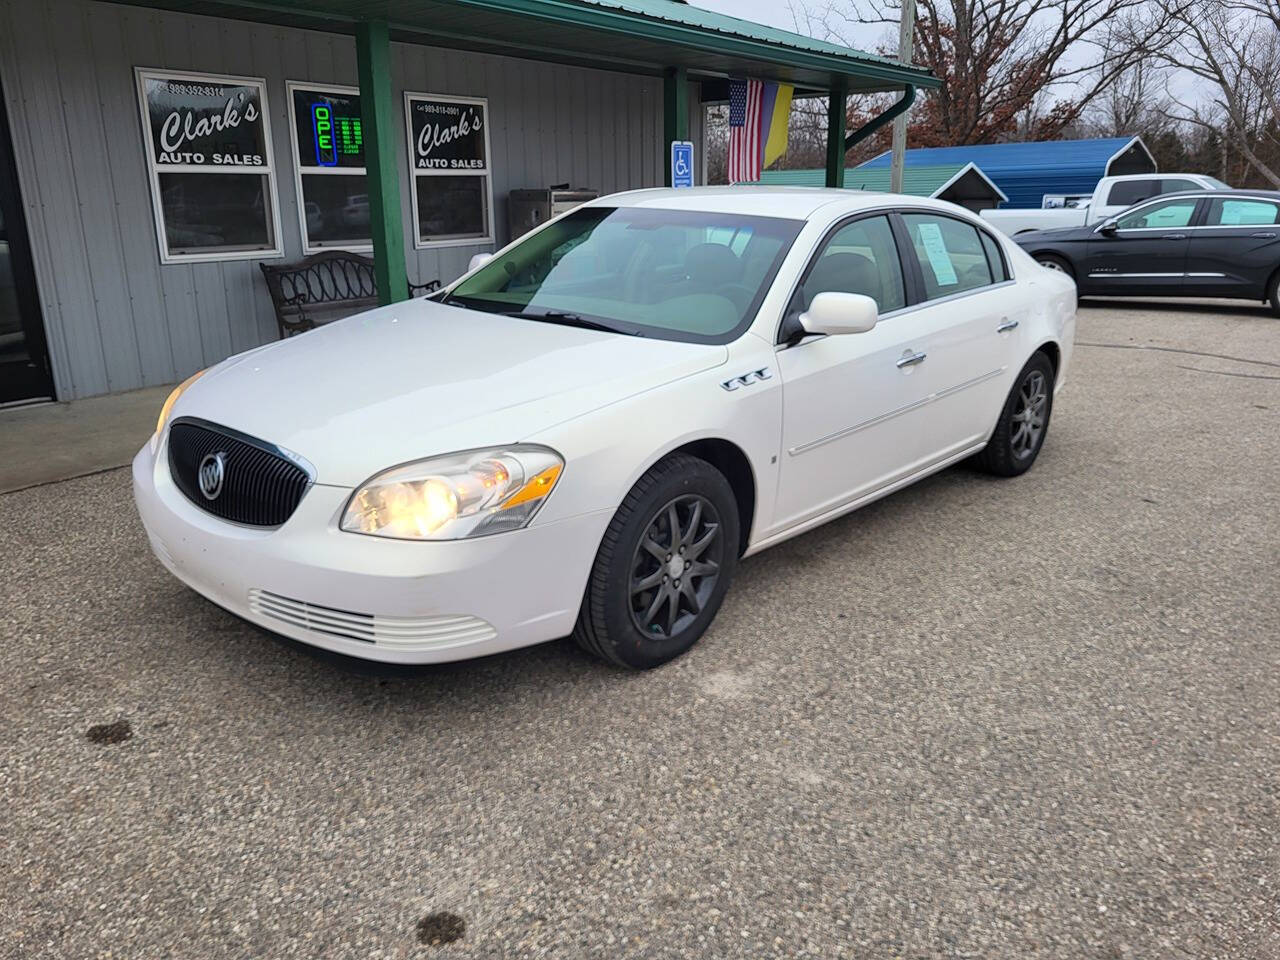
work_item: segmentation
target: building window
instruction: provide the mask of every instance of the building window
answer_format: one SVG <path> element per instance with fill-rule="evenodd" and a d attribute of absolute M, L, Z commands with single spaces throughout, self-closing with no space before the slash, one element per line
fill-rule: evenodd
<path fill-rule="evenodd" d="M 482 245 L 494 242 L 492 185 L 486 99 L 405 93 L 405 102 L 411 175 L 415 246 L 419 248 L 456 245 Z"/>
<path fill-rule="evenodd" d="M 287 86 L 300 221 L 305 253 L 309 254 L 328 249 L 367 251 L 372 249 L 360 94 L 356 88 L 289 82 Z"/>
<path fill-rule="evenodd" d="M 136 72 L 161 262 L 173 263 L 266 258 L 282 256 L 277 199 L 265 87 L 263 79 L 173 72 L 138 68 Z"/>

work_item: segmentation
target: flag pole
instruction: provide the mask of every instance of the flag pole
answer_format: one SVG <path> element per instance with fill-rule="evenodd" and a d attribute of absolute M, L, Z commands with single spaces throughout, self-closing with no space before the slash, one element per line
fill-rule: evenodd
<path fill-rule="evenodd" d="M 907 111 L 894 118 L 892 131 L 891 182 L 891 193 L 901 193 L 903 189 L 903 181 L 907 126 Z M 915 0 L 902 0 L 899 45 L 899 61 L 905 65 L 910 65 L 912 60 L 916 4 Z"/>

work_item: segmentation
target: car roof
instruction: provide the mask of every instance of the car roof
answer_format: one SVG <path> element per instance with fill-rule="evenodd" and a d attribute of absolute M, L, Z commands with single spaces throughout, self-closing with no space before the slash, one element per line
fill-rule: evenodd
<path fill-rule="evenodd" d="M 802 220 L 811 219 L 820 209 L 825 217 L 837 217 L 863 210 L 894 206 L 929 207 L 952 212 L 960 209 L 951 204 L 927 198 L 858 190 L 767 185 L 744 185 L 685 188 L 665 188 L 638 190 L 609 195 L 590 202 L 588 206 L 635 207 L 735 214 Z"/>
<path fill-rule="evenodd" d="M 1200 189 L 1162 193 L 1147 199 L 1158 200 L 1187 196 L 1206 197 L 1214 199 L 1227 198 L 1234 196 L 1241 197 L 1248 197 L 1276 201 L 1280 201 L 1280 191 L 1260 189 L 1245 189 L 1237 188 L 1212 190 L 1201 188 Z"/>
<path fill-rule="evenodd" d="M 1105 178 L 1114 181 L 1127 181 L 1157 179 L 1183 179 L 1194 177 L 1205 179 L 1212 179 L 1211 175 L 1204 174 L 1173 172 L 1156 172 L 1154 173 L 1142 173 L 1134 174 L 1112 175 Z"/>

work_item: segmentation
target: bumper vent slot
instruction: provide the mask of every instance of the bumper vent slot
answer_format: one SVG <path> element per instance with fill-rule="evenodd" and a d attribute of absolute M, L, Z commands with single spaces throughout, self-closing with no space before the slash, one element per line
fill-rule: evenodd
<path fill-rule="evenodd" d="M 281 525 L 291 516 L 305 493 L 311 478 L 303 468 L 270 445 L 215 425 L 180 419 L 169 426 L 168 457 L 171 475 L 176 485 L 193 504 L 222 519 L 253 526 L 274 527 Z M 216 494 L 211 500 L 200 489 L 200 469 L 207 456 L 223 454 L 222 478 Z"/>
<path fill-rule="evenodd" d="M 314 632 L 384 646 L 449 646 L 469 642 L 480 642 L 496 637 L 496 631 L 488 622 L 471 616 L 457 615 L 418 617 L 391 617 L 341 610 L 289 598 L 256 588 L 249 591 L 249 607 L 253 613 Z"/>

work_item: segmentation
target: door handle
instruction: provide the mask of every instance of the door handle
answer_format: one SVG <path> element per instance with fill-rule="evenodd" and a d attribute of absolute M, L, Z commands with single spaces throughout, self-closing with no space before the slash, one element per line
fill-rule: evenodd
<path fill-rule="evenodd" d="M 1187 234 L 1179 233 L 1170 234 L 1162 235 L 1162 239 L 1179 240 L 1183 239 L 1187 239 Z"/>
<path fill-rule="evenodd" d="M 1273 239 L 1276 237 L 1276 233 L 1272 232 L 1257 232 L 1250 235 L 1252 238 L 1263 239 Z"/>
<path fill-rule="evenodd" d="M 899 369 L 917 365 L 925 361 L 927 354 L 922 352 L 908 355 L 903 357 L 895 363 Z"/>
<path fill-rule="evenodd" d="M 996 329 L 998 334 L 1010 331 L 1018 327 L 1020 321 L 1004 319 L 998 326 Z"/>

